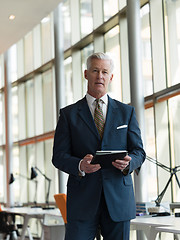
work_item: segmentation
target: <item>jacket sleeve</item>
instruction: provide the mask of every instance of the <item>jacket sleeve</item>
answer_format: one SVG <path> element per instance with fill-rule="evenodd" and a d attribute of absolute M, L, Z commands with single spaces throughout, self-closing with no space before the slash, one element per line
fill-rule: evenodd
<path fill-rule="evenodd" d="M 133 107 L 130 120 L 128 128 L 128 132 L 127 143 L 129 155 L 132 159 L 130 162 L 129 169 L 129 173 L 130 173 L 134 170 L 139 169 L 140 167 L 143 163 L 146 157 L 146 154 L 143 148 L 143 144 L 141 136 L 141 132 L 136 118 L 135 110 Z"/>
<path fill-rule="evenodd" d="M 53 154 L 52 158 L 52 162 L 54 166 L 60 170 L 69 174 L 77 175 L 79 174 L 78 167 L 79 163 L 81 159 L 73 156 L 71 154 L 71 134 L 70 130 L 69 123 L 64 110 L 60 110 L 60 116 L 57 125 L 54 138 Z"/>

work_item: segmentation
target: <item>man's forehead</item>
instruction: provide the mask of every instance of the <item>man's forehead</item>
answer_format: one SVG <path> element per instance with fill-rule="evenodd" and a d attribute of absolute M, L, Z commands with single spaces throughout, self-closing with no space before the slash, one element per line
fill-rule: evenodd
<path fill-rule="evenodd" d="M 91 67 L 95 68 L 99 68 L 108 69 L 110 68 L 110 60 L 104 59 L 93 59 L 91 63 Z"/>

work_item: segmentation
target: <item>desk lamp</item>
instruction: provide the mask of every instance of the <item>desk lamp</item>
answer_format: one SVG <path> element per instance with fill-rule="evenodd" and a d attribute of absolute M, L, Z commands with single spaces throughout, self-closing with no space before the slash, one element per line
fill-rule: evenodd
<path fill-rule="evenodd" d="M 178 178 L 177 173 L 178 172 L 180 171 L 180 166 L 175 166 L 174 168 L 168 167 L 154 159 L 148 156 L 146 156 L 146 159 L 151 162 L 155 164 L 160 167 L 166 171 L 168 171 L 170 174 L 170 176 L 164 188 L 158 196 L 155 201 L 157 209 L 159 206 L 160 208 L 160 204 L 165 193 L 168 187 L 172 180 L 173 176 L 175 176 L 176 181 L 180 189 L 180 183 Z"/>
<path fill-rule="evenodd" d="M 9 184 L 11 184 L 16 180 L 13 173 L 10 174 Z M 37 189 L 37 180 L 34 180 L 34 181 L 36 185 L 36 190 L 34 198 L 35 207 L 37 203 L 36 201 Z M 24 179 L 31 181 L 29 180 L 33 180 L 32 179 L 25 176 L 21 174 L 17 173 L 14 175 L 17 175 L 23 178 L 26 178 Z"/>
<path fill-rule="evenodd" d="M 48 190 L 46 196 L 46 203 L 48 206 L 48 207 L 44 207 L 43 209 L 54 209 L 53 207 L 49 207 L 49 201 L 49 197 L 50 189 L 51 179 L 49 178 L 43 173 L 42 172 L 39 168 L 35 167 L 31 167 L 31 180 L 37 177 L 38 174 L 37 171 L 48 181 Z"/>

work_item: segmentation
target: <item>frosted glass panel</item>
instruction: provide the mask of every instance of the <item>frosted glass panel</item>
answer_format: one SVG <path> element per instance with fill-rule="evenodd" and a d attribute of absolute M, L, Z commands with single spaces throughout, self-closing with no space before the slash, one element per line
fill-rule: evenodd
<path fill-rule="evenodd" d="M 104 7 L 104 21 L 106 21 L 118 12 L 118 0 L 105 0 L 103 1 Z"/>
<path fill-rule="evenodd" d="M 175 0 L 177 1 L 165 1 L 165 19 L 166 39 L 167 62 L 168 78 L 168 86 L 171 86 L 180 83 L 180 0 Z"/>
<path fill-rule="evenodd" d="M 0 55 L 0 90 L 3 86 L 4 88 L 4 60 L 3 55 Z"/>
<path fill-rule="evenodd" d="M 64 64 L 65 74 L 66 90 L 66 105 L 68 105 L 72 103 L 73 103 L 73 90 L 72 75 L 72 57 L 68 57 L 70 58 L 65 59 Z"/>
<path fill-rule="evenodd" d="M 169 100 L 169 111 L 170 125 L 170 129 L 171 147 L 172 167 L 178 166 L 177 170 L 178 170 L 177 174 L 179 181 L 180 179 L 180 171 L 179 173 L 180 167 L 180 157 L 179 159 L 180 153 L 180 143 L 179 139 L 180 131 L 180 125 L 179 121 L 180 111 L 180 94 L 179 96 L 173 97 L 173 98 Z M 174 195 L 173 193 L 174 198 L 174 202 L 180 202 L 180 190 L 176 181 L 174 177 Z"/>
<path fill-rule="evenodd" d="M 20 192 L 21 190 L 20 185 L 20 181 L 22 180 L 20 176 L 17 174 L 19 174 L 19 170 L 21 166 L 20 167 L 19 158 L 19 148 L 17 147 L 13 147 L 12 155 L 13 159 L 13 171 L 12 173 L 14 174 L 15 180 L 12 184 L 13 184 L 14 196 L 14 201 L 16 205 L 22 204 L 20 202 Z"/>
<path fill-rule="evenodd" d="M 17 80 L 17 47 L 18 46 L 14 45 L 9 49 L 9 55 L 8 53 L 9 60 L 8 58 L 9 62 L 9 66 L 8 73 L 9 71 L 10 82 L 13 82 Z"/>
<path fill-rule="evenodd" d="M 17 44 L 17 66 L 18 64 L 17 68 L 17 72 L 18 78 L 21 78 L 24 74 L 24 41 L 22 38 Z"/>
<path fill-rule="evenodd" d="M 13 132 L 13 139 L 14 143 L 16 141 L 18 141 L 18 89 L 17 87 L 13 87 L 12 90 L 12 120 L 13 128 L 12 126 Z"/>
<path fill-rule="evenodd" d="M 92 0 L 80 0 L 80 4 L 81 20 L 81 38 L 82 38 L 90 33 L 93 29 L 93 25 L 92 10 Z"/>
<path fill-rule="evenodd" d="M 56 169 L 52 164 L 51 162 L 52 154 L 53 143 L 53 139 L 49 139 L 51 140 L 47 140 L 44 142 L 45 150 L 45 156 L 44 154 L 45 165 L 46 173 L 45 171 L 46 176 L 50 178 L 52 180 L 51 183 L 50 188 L 49 201 L 54 201 L 54 194 L 58 192 L 58 180 L 57 182 L 58 177 L 58 173 Z M 46 182 L 46 194 L 47 192 L 48 185 L 46 180 Z"/>
<path fill-rule="evenodd" d="M 154 121 L 154 109 L 152 108 L 150 108 L 145 110 L 145 117 L 146 141 L 146 145 L 145 147 L 147 156 L 156 160 L 155 136 Z M 148 175 L 147 174 L 148 182 L 148 201 L 151 201 L 156 199 L 157 197 L 157 168 L 156 164 L 146 160 Z"/>
<path fill-rule="evenodd" d="M 1 181 L 0 188 L 0 202 L 6 201 L 5 200 L 5 188 L 6 190 L 5 185 L 5 177 L 6 179 L 5 172 L 5 153 L 3 149 L 4 148 L 0 148 L 0 183 Z"/>
<path fill-rule="evenodd" d="M 27 154 L 27 164 L 28 172 L 31 173 L 31 167 L 37 166 L 35 164 L 35 144 L 29 144 L 29 146 L 28 144 L 26 148 Z M 34 202 L 35 196 L 34 197 L 35 191 L 35 185 L 33 181 L 30 181 L 29 183 L 29 187 L 28 192 L 29 200 L 30 202 Z M 38 178 L 35 179 L 38 180 Z"/>
<path fill-rule="evenodd" d="M 93 52 L 93 44 L 91 44 L 89 45 L 82 50 L 81 53 L 82 69 L 82 83 L 83 91 L 83 95 L 85 95 L 87 91 L 87 81 L 84 77 L 84 70 L 87 69 L 86 62 L 87 59 L 89 55 L 91 55 Z"/>
<path fill-rule="evenodd" d="M 0 145 L 3 145 L 5 142 L 5 116 L 4 101 L 4 93 L 0 93 Z"/>
<path fill-rule="evenodd" d="M 41 29 L 42 43 L 41 41 L 42 47 L 42 63 L 45 63 L 51 60 L 52 58 L 52 47 L 53 41 L 52 36 L 53 32 L 51 22 L 52 20 L 50 14 L 41 21 Z"/>
<path fill-rule="evenodd" d="M 105 49 L 106 53 L 110 55 L 114 61 L 114 67 L 113 74 L 114 76 L 112 81 L 109 85 L 109 91 L 108 91 L 110 96 L 119 100 L 123 99 L 122 98 L 122 94 L 121 75 L 120 58 L 120 54 L 119 35 L 119 26 L 117 26 L 112 29 L 104 35 L 105 43 Z"/>
<path fill-rule="evenodd" d="M 170 167 L 170 151 L 169 146 L 168 117 L 168 113 L 167 102 L 165 101 L 161 103 L 157 103 L 155 106 L 155 112 L 156 136 L 157 156 L 157 160 L 161 163 L 168 167 Z M 159 193 L 163 190 L 168 179 L 170 175 L 171 174 L 160 167 L 158 167 L 158 177 L 159 189 Z M 168 202 L 166 201 L 171 202 L 171 190 L 170 185 L 163 198 L 163 201 Z"/>
<path fill-rule="evenodd" d="M 43 78 L 43 108 L 44 114 L 43 112 L 44 126 L 44 132 L 48 132 L 53 130 L 54 126 L 53 121 L 53 92 L 52 75 L 52 71 L 50 70 L 42 74 Z"/>
<path fill-rule="evenodd" d="M 70 2 L 69 0 L 65 0 L 63 4 L 63 20 L 64 30 L 63 28 L 64 32 L 64 48 L 65 50 L 69 48 L 71 44 L 71 22 L 70 7 Z"/>
<path fill-rule="evenodd" d="M 149 4 L 146 4 L 145 6 L 141 8 L 141 30 L 142 48 L 142 69 L 143 73 L 144 89 L 145 92 L 144 93 L 145 96 L 150 95 L 153 93 L 152 76 L 152 65 L 151 46 L 151 41 L 149 17 Z"/>
<path fill-rule="evenodd" d="M 34 69 L 36 69 L 41 66 L 41 62 L 42 58 L 41 53 L 41 28 L 39 23 L 33 30 L 33 49 L 34 51 L 33 55 L 34 63 Z"/>
<path fill-rule="evenodd" d="M 26 74 L 32 71 L 33 69 L 33 36 L 32 32 L 31 32 L 27 34 L 24 39 L 24 50 L 25 58 L 24 56 L 25 66 L 25 74 Z"/>
<path fill-rule="evenodd" d="M 32 172 L 28 171 L 27 162 L 27 155 L 26 146 L 22 146 L 20 147 L 19 148 L 19 174 L 22 176 L 19 176 L 20 182 L 20 201 L 21 203 L 25 203 L 28 202 L 28 187 L 27 187 L 31 181 L 29 180 Z"/>
<path fill-rule="evenodd" d="M 27 122 L 27 126 L 26 130 L 27 134 L 27 137 L 31 137 L 35 135 L 35 127 L 34 110 L 34 81 L 32 80 L 28 80 L 30 81 L 26 82 L 26 110 Z"/>
<path fill-rule="evenodd" d="M 35 162 L 34 166 L 36 166 L 39 168 L 42 173 L 46 175 L 45 168 L 44 151 L 44 142 L 40 142 L 36 144 L 35 145 L 35 150 L 36 148 L 35 155 Z M 45 194 L 46 196 L 45 185 L 46 181 L 43 175 L 38 171 L 36 171 L 38 175 L 36 179 L 38 181 L 37 192 L 37 202 L 45 202 Z"/>
<path fill-rule="evenodd" d="M 38 135 L 43 134 L 43 101 L 42 84 L 42 75 L 38 74 L 34 79 L 35 95 L 35 135 Z"/>
<path fill-rule="evenodd" d="M 25 95 L 25 84 L 23 83 L 18 85 L 18 116 L 19 132 L 19 140 L 25 139 L 26 137 L 26 103 L 25 98 L 26 100 Z"/>

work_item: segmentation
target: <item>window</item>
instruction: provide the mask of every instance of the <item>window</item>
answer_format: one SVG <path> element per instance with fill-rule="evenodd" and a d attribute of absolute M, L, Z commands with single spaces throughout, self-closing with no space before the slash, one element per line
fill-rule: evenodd
<path fill-rule="evenodd" d="M 93 29 L 93 25 L 92 10 L 92 0 L 80 0 L 81 17 L 81 38 L 82 38 L 90 33 Z"/>
<path fill-rule="evenodd" d="M 42 62 L 43 64 L 49 61 L 54 57 L 54 53 L 53 49 L 54 45 L 53 30 L 53 19 L 52 15 L 49 15 L 42 19 L 41 24 L 41 38 L 42 56 Z"/>
<path fill-rule="evenodd" d="M 154 159 L 155 161 L 156 157 L 156 150 L 155 135 L 155 131 L 154 126 L 155 128 L 154 117 L 154 109 L 153 107 L 145 110 L 145 118 L 146 140 L 145 138 L 146 146 L 146 151 L 147 157 L 150 157 Z M 147 172 L 148 184 L 148 200 L 151 201 L 156 199 L 157 197 L 157 168 L 156 164 L 146 160 L 147 168 L 148 174 Z"/>
<path fill-rule="evenodd" d="M 73 90 L 72 75 L 72 57 L 68 57 L 68 58 L 64 60 L 65 75 L 66 89 L 66 104 L 68 105 L 72 103 L 73 103 Z"/>
<path fill-rule="evenodd" d="M 169 100 L 169 115 L 170 131 L 170 135 L 171 151 L 172 167 L 174 167 L 178 166 L 177 171 L 178 169 L 177 176 L 179 180 L 180 178 L 180 173 L 179 171 L 180 161 L 179 157 L 180 153 L 180 143 L 179 139 L 180 127 L 179 121 L 180 111 L 180 95 L 174 97 Z M 175 202 L 179 202 L 180 200 L 180 190 L 176 180 L 173 177 L 173 187 L 174 185 L 173 194 L 173 201 Z"/>
<path fill-rule="evenodd" d="M 12 116 L 13 132 L 13 139 L 14 143 L 16 141 L 18 141 L 18 99 L 17 92 L 18 88 L 17 87 L 13 87 L 12 90 Z"/>
<path fill-rule="evenodd" d="M 5 116 L 4 101 L 4 93 L 0 93 L 0 145 L 6 144 L 5 143 Z"/>
<path fill-rule="evenodd" d="M 48 70 L 42 74 L 43 84 L 43 111 L 44 129 L 44 133 L 51 131 L 54 129 L 54 103 L 53 98 L 54 100 L 53 83 L 53 79 L 52 70 Z M 37 118 L 39 117 L 37 116 L 36 116 Z"/>
<path fill-rule="evenodd" d="M 0 183 L 1 181 L 0 188 L 0 202 L 3 202 L 5 197 L 5 177 L 6 179 L 5 172 L 5 153 L 3 149 L 3 148 L 0 147 Z"/>
<path fill-rule="evenodd" d="M 104 21 L 106 21 L 118 12 L 118 0 L 103 0 L 104 10 Z"/>
<path fill-rule="evenodd" d="M 114 61 L 114 70 L 113 72 L 114 76 L 112 81 L 109 86 L 109 92 L 110 96 L 119 100 L 123 99 L 122 98 L 122 91 L 121 80 L 120 55 L 119 33 L 119 26 L 117 26 L 115 27 L 106 33 L 105 33 L 104 37 L 105 43 L 105 51 L 111 56 Z"/>
<path fill-rule="evenodd" d="M 0 55 L 0 90 L 3 86 L 4 88 L 4 60 L 3 55 Z"/>
<path fill-rule="evenodd" d="M 24 41 L 24 59 L 25 65 L 24 63 L 25 70 L 25 74 L 27 74 L 31 72 L 31 70 L 32 72 L 34 67 L 33 58 L 33 36 L 32 32 L 30 32 L 25 36 Z"/>
<path fill-rule="evenodd" d="M 70 8 L 70 2 L 69 0 L 65 0 L 63 4 L 63 18 L 64 34 L 64 48 L 65 50 L 69 48 L 71 45 L 71 23 Z"/>
<path fill-rule="evenodd" d="M 167 66 L 167 75 L 168 87 L 180 83 L 180 0 L 176 0 L 178 1 L 164 1 L 165 5 L 165 10 L 164 8 L 165 16 L 165 26 L 166 46 Z"/>
<path fill-rule="evenodd" d="M 87 57 L 93 53 L 93 44 L 91 44 L 87 46 L 81 51 L 82 71 L 82 83 L 83 91 L 83 95 L 85 95 L 87 91 L 87 81 L 84 77 L 84 70 L 87 68 L 86 63 Z"/>
<path fill-rule="evenodd" d="M 144 94 L 145 96 L 150 95 L 153 93 L 152 76 L 152 65 L 151 46 L 150 32 L 149 13 L 149 4 L 147 4 L 141 8 L 141 29 L 142 47 L 142 66 L 144 85 Z"/>

